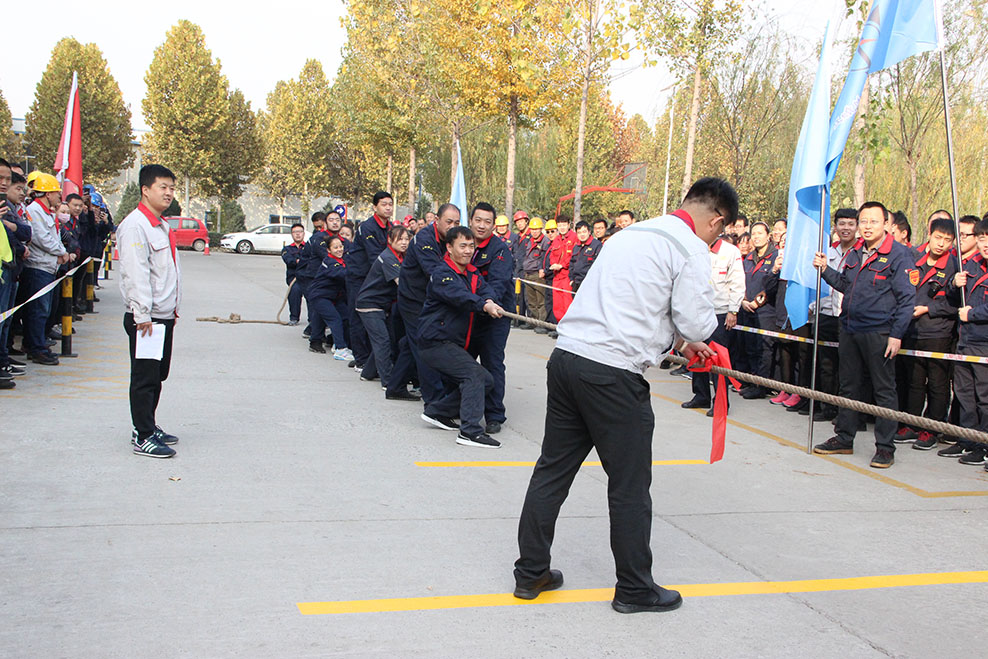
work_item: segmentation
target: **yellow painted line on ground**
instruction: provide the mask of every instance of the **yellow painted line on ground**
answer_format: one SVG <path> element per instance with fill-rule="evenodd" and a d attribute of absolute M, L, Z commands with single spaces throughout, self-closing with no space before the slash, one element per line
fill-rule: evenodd
<path fill-rule="evenodd" d="M 971 571 L 858 577 L 793 581 L 720 583 L 673 585 L 667 587 L 677 590 L 686 598 L 699 597 L 825 592 L 938 585 L 988 583 L 988 571 Z M 610 601 L 614 594 L 613 588 L 560 590 L 543 593 L 535 600 L 520 600 L 507 593 L 471 595 L 434 596 L 403 598 L 297 603 L 300 613 L 304 615 L 322 615 L 356 613 L 371 613 L 550 604 Z"/>
<path fill-rule="evenodd" d="M 537 462 L 531 461 L 452 461 L 448 462 L 438 461 L 416 461 L 415 465 L 421 467 L 534 467 Z M 706 465 L 710 463 L 705 460 L 659 460 L 651 462 L 654 466 Z M 586 461 L 580 466 L 602 466 L 601 461 Z"/>
<path fill-rule="evenodd" d="M 907 491 L 917 496 L 925 498 L 942 498 L 988 496 L 988 491 L 928 491 L 889 477 L 872 469 L 863 467 L 832 456 L 813 454 L 814 458 L 825 460 L 843 468 L 850 470 L 882 483 Z M 760 429 L 729 418 L 728 423 L 733 426 L 772 440 L 782 445 L 805 452 L 805 446 Z M 678 405 L 681 401 L 652 391 L 652 396 Z M 705 414 L 704 410 L 692 410 L 696 412 Z"/>

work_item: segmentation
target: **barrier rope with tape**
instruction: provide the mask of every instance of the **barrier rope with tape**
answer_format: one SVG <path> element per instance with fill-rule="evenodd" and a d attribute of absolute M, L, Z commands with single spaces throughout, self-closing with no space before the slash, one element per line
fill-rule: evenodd
<path fill-rule="evenodd" d="M 773 390 L 784 390 L 791 394 L 865 414 L 888 419 L 933 432 L 958 437 L 979 444 L 988 445 L 988 434 L 955 425 L 918 416 L 794 385 L 735 370 L 712 365 L 711 372 Z M 551 330 L 557 329 L 555 324 L 505 311 L 503 316 Z M 685 366 L 689 363 L 685 358 L 670 354 L 665 358 L 674 363 Z"/>
<path fill-rule="evenodd" d="M 0 312 L 0 324 L 9 319 L 17 311 L 31 302 L 45 295 L 51 291 L 65 279 L 71 276 L 81 268 L 90 262 L 98 263 L 102 263 L 102 259 L 97 261 L 91 257 L 87 258 L 60 277 L 38 291 L 27 300 L 21 304 L 5 311 Z"/>

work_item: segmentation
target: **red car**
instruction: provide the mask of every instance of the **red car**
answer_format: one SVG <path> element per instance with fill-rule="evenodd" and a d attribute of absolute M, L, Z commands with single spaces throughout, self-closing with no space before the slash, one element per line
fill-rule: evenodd
<path fill-rule="evenodd" d="M 207 229 L 203 220 L 194 218 L 180 217 L 166 217 L 165 219 L 168 223 L 171 231 L 175 233 L 177 247 L 191 248 L 198 252 L 203 252 L 209 239 Z"/>

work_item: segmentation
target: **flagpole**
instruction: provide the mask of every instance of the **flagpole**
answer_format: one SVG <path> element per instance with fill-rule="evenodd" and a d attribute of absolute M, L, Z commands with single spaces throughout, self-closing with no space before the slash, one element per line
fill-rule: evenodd
<path fill-rule="evenodd" d="M 671 150 L 673 131 L 674 111 L 676 91 L 674 88 L 670 104 L 668 140 L 664 189 L 663 204 L 663 216 L 667 213 L 668 190 L 669 184 L 669 173 L 671 161 Z"/>
<path fill-rule="evenodd" d="M 810 388 L 816 391 L 816 379 L 818 355 L 820 318 L 822 269 L 816 268 L 816 292 L 814 310 L 814 324 L 813 349 L 811 365 L 811 377 Z M 825 222 L 829 223 L 829 210 L 827 206 L 827 193 L 826 186 L 820 186 L 821 197 L 818 245 L 818 252 L 826 254 L 825 247 Z M 814 430 L 815 401 L 810 398 L 809 411 L 809 421 L 806 450 L 808 454 L 812 454 Z"/>
<path fill-rule="evenodd" d="M 952 140 L 952 131 L 947 90 L 947 78 L 945 54 L 945 41 L 943 33 L 942 3 L 936 2 L 936 13 L 939 48 L 939 54 L 946 135 L 949 174 L 951 190 L 953 215 L 955 226 L 955 238 L 959 267 L 963 268 L 963 255 L 959 223 L 959 211 Z M 960 291 L 962 307 L 966 305 L 966 296 L 965 291 L 962 287 Z"/>

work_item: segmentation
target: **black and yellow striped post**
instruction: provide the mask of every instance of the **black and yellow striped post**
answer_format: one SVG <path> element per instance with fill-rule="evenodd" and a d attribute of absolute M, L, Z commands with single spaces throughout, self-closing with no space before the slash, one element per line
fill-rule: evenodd
<path fill-rule="evenodd" d="M 85 285 L 86 313 L 99 313 L 94 309 L 95 285 L 95 270 L 94 261 L 90 260 L 86 263 L 85 278 Z"/>
<path fill-rule="evenodd" d="M 104 280 L 110 280 L 109 272 L 112 270 L 111 247 L 111 242 L 108 240 L 105 246 L 102 257 L 103 275 Z"/>
<path fill-rule="evenodd" d="M 72 277 L 68 276 L 62 281 L 61 292 L 61 299 L 62 321 L 61 332 L 62 336 L 60 357 L 64 357 L 71 358 L 78 357 L 78 354 L 72 352 L 72 342 L 73 300 L 73 290 Z"/>

